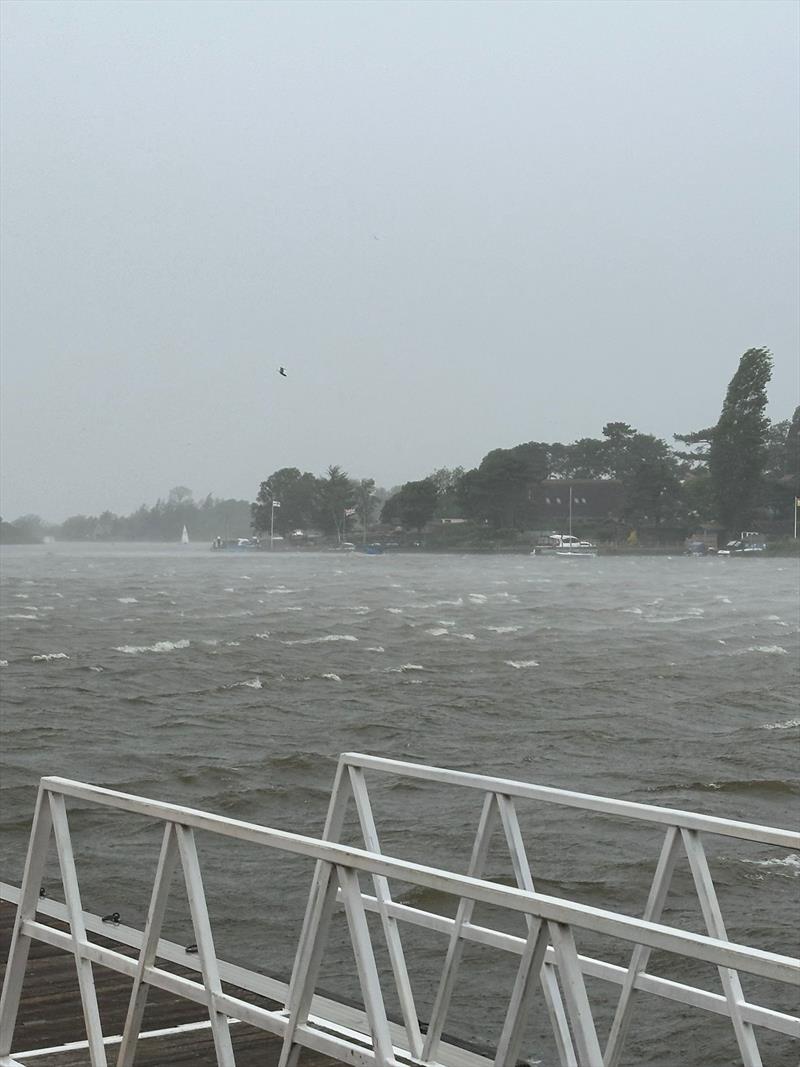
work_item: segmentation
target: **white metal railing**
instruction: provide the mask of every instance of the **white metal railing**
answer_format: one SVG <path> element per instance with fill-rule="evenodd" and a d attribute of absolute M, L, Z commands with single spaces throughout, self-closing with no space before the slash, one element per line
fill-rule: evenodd
<path fill-rule="evenodd" d="M 548 1007 L 561 1063 L 583 1067 L 618 1064 L 635 994 L 646 991 L 730 1017 L 746 1067 L 761 1064 L 753 1027 L 759 1026 L 800 1037 L 800 1019 L 744 1000 L 739 971 L 791 984 L 800 976 L 798 959 L 728 941 L 700 835 L 704 831 L 792 848 L 800 848 L 800 835 L 781 830 L 355 754 L 345 754 L 340 760 L 322 840 L 58 778 L 42 778 L 36 806 L 11 946 L 0 1006 L 0 1066 L 16 1065 L 12 1043 L 31 940 L 41 940 L 74 954 L 91 1064 L 106 1067 L 106 1049 L 117 1042 L 117 1067 L 132 1066 L 150 987 L 157 987 L 204 1005 L 220 1067 L 236 1065 L 229 1024 L 238 1019 L 282 1038 L 279 1067 L 293 1067 L 305 1047 L 360 1067 L 426 1064 L 453 1067 L 512 1067 L 518 1062 L 529 1012 L 540 990 Z M 513 800 L 525 797 L 666 824 L 666 834 L 644 917 L 627 916 L 535 892 Z M 290 982 L 286 984 L 217 958 L 195 841 L 195 831 L 208 832 L 317 861 Z M 139 949 L 135 959 L 89 940 L 89 932 L 112 933 L 82 909 L 66 807 L 67 798 L 152 818 L 163 824 L 163 837 L 144 931 L 116 931 L 117 940 Z M 382 855 L 363 771 L 389 772 L 481 790 L 486 795 L 467 876 Z M 441 1040 L 464 944 L 468 939 L 496 946 L 518 956 L 516 975 L 492 1061 Z M 420 925 L 448 937 L 448 949 L 428 1028 L 420 1026 L 400 935 L 400 921 Z M 315 990 L 337 900 L 343 903 L 364 1006 L 362 1012 L 316 996 Z M 682 840 L 708 928 L 706 935 L 674 929 L 658 921 Z M 124 1031 L 116 1038 L 103 1037 L 92 966 L 106 966 L 134 979 Z M 647 960 L 654 948 L 715 965 L 720 971 L 723 994 L 715 994 L 646 974 Z M 172 878 L 182 868 L 198 955 L 191 963 L 178 947 L 160 939 Z M 584 983 L 586 973 L 622 985 L 616 1018 L 603 1054 Z M 366 911 L 379 912 L 403 1023 L 388 1021 Z M 455 919 L 401 904 L 391 899 L 390 880 L 447 893 L 458 901 Z M 578 955 L 573 931 L 588 930 L 634 946 L 627 968 Z M 500 823 L 508 843 L 518 888 L 496 885 L 481 878 L 492 832 Z M 493 905 L 524 916 L 527 936 L 517 937 L 470 922 L 476 902 Z M 54 836 L 66 904 L 41 901 L 39 891 L 51 837 Z M 366 849 L 338 844 L 350 798 L 355 800 Z M 278 1009 L 253 1004 L 222 990 L 223 981 L 279 1002 Z M 181 977 L 158 963 L 163 959 L 196 969 L 199 979 Z M 41 921 L 44 914 L 67 920 L 68 932 Z M 372 877 L 374 896 L 362 892 L 359 876 Z"/>

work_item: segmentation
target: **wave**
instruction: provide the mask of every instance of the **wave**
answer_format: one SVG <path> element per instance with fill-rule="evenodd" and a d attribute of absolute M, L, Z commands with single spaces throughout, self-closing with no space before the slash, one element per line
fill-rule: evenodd
<path fill-rule="evenodd" d="M 440 636 L 445 635 L 449 633 L 449 629 L 442 627 L 436 627 L 434 628 L 428 629 L 424 632 L 432 636 Z"/>
<path fill-rule="evenodd" d="M 728 793 L 766 793 L 787 794 L 791 795 L 800 794 L 800 779 L 747 779 L 743 780 L 725 780 L 705 783 L 699 782 L 692 783 L 684 788 L 701 791 L 710 791 Z"/>
<path fill-rule="evenodd" d="M 263 686 L 260 678 L 258 677 L 252 679 L 234 683 L 227 688 L 246 687 L 256 689 L 261 689 Z"/>
<path fill-rule="evenodd" d="M 7 667 L 8 665 L 8 660 L 0 660 L 0 667 Z"/>
<path fill-rule="evenodd" d="M 409 663 L 398 667 L 387 668 L 387 673 L 399 673 L 413 671 L 422 671 L 426 669 L 422 665 Z"/>
<path fill-rule="evenodd" d="M 784 858 L 773 858 L 761 861 L 743 859 L 742 862 L 765 869 L 777 869 L 779 873 L 785 873 L 793 877 L 800 877 L 800 855 L 792 853 Z"/>
<path fill-rule="evenodd" d="M 331 681 L 341 682 L 341 678 L 338 674 L 331 672 L 327 672 L 329 673 L 324 673 L 321 677 L 324 679 L 333 680 Z"/>
<path fill-rule="evenodd" d="M 538 662 L 534 660 L 517 661 L 513 660 L 505 660 L 505 664 L 516 669 L 521 669 L 540 666 Z"/>
<path fill-rule="evenodd" d="M 67 660 L 70 658 L 66 653 L 60 652 L 53 652 L 55 653 L 50 653 L 35 655 L 31 657 L 32 662 L 49 662 L 55 660 Z"/>
<path fill-rule="evenodd" d="M 133 597 L 118 597 L 117 600 L 120 603 L 125 604 L 138 603 L 137 598 Z"/>
<path fill-rule="evenodd" d="M 783 722 L 769 723 L 761 724 L 759 728 L 769 730 L 782 730 L 800 727 L 800 718 L 793 719 L 790 719 Z"/>
<path fill-rule="evenodd" d="M 763 646 L 750 646 L 745 649 L 737 650 L 729 654 L 733 656 L 745 655 L 749 653 L 757 653 L 779 655 L 789 655 L 788 651 L 780 645 L 765 645 Z"/>
<path fill-rule="evenodd" d="M 186 648 L 190 646 L 190 641 L 186 639 L 182 639 L 175 642 L 169 641 L 161 641 L 149 646 L 134 646 L 130 645 L 116 646 L 113 650 L 132 655 L 148 652 L 163 653 Z"/>
<path fill-rule="evenodd" d="M 6 620 L 17 620 L 36 621 L 40 621 L 36 615 L 24 614 L 10 614 L 6 616 Z"/>
<path fill-rule="evenodd" d="M 347 634 L 331 634 L 320 637 L 288 640 L 281 642 L 287 646 L 300 645 L 306 645 L 320 643 L 344 641 L 355 642 L 359 640 L 356 636 Z"/>
<path fill-rule="evenodd" d="M 488 626 L 484 629 L 497 633 L 498 635 L 506 633 L 516 632 L 520 630 L 520 626 L 509 625 L 505 626 Z"/>
<path fill-rule="evenodd" d="M 386 651 L 383 646 L 377 645 L 379 646 L 369 646 L 364 650 L 368 651 L 382 653 Z"/>

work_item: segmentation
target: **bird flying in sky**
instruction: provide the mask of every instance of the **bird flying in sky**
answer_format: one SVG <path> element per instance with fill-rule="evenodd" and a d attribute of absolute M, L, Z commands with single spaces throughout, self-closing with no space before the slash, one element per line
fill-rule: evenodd
<path fill-rule="evenodd" d="M 283 366 L 279 366 L 279 374 L 284 377 L 288 377 L 287 376 L 286 372 Z"/>

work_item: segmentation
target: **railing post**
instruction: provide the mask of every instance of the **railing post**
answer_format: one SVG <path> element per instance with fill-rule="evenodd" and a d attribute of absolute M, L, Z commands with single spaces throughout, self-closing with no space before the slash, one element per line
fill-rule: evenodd
<path fill-rule="evenodd" d="M 373 880 L 376 898 L 392 967 L 411 1054 L 416 1058 L 421 1057 L 423 1044 L 418 1017 L 405 960 L 397 921 L 387 913 L 387 905 L 392 899 L 388 881 L 385 877 L 374 875 Z M 359 768 L 349 767 L 351 787 L 366 847 L 370 852 L 381 853 L 381 848 L 363 773 Z"/>
<path fill-rule="evenodd" d="M 602 1067 L 602 1056 L 579 962 L 571 927 L 565 923 L 551 922 L 548 925 L 555 953 L 578 1054 L 578 1064 L 582 1067 Z"/>
<path fill-rule="evenodd" d="M 21 931 L 25 922 L 35 917 L 51 831 L 52 820 L 48 796 L 41 785 L 38 790 L 21 888 L 0 1002 L 0 1057 L 10 1055 L 30 945 L 32 939 Z"/>
<path fill-rule="evenodd" d="M 331 863 L 320 861 L 316 863 L 286 999 L 286 1009 L 289 1019 L 277 1067 L 296 1067 L 300 1049 L 294 1040 L 297 1028 L 307 1022 L 309 1012 L 336 902 L 338 885 Z M 347 804 L 350 796 L 350 783 L 343 757 L 339 757 L 322 839 L 338 842 L 342 831 Z"/>
<path fill-rule="evenodd" d="M 92 1067 L 106 1067 L 107 1062 L 91 962 L 83 953 L 88 941 L 84 922 L 80 894 L 64 800 L 63 796 L 50 792 L 50 805 L 68 916 L 90 1056 Z"/>
<path fill-rule="evenodd" d="M 541 970 L 542 987 L 560 1062 L 563 1067 L 572 1067 L 576 1062 L 574 1047 L 557 979 L 552 966 L 543 959 Z M 518 888 L 531 892 L 536 891 L 513 799 L 509 796 L 497 794 L 497 802 Z M 534 923 L 531 917 L 526 917 L 529 934 L 534 930 Z"/>
<path fill-rule="evenodd" d="M 388 1067 L 395 1062 L 388 1021 L 365 913 L 357 873 L 344 866 L 337 866 L 337 875 L 342 891 L 355 961 L 363 996 L 367 1019 L 371 1034 L 375 1059 L 378 1067 Z"/>
<path fill-rule="evenodd" d="M 519 1057 L 527 1016 L 543 966 L 548 943 L 546 924 L 537 919 L 530 928 L 519 966 L 503 1027 L 496 1051 L 494 1067 L 516 1067 Z"/>
<path fill-rule="evenodd" d="M 205 989 L 218 1067 L 235 1067 L 235 1059 L 229 1031 L 229 1018 L 216 1008 L 216 998 L 222 991 L 217 961 L 193 830 L 178 824 L 175 829 L 183 870 L 189 905 Z"/>
<path fill-rule="evenodd" d="M 636 944 L 631 955 L 606 1047 L 603 1063 L 605 1067 L 618 1067 L 628 1029 L 630 1024 L 636 979 L 646 968 L 651 951 L 648 947 Z M 679 837 L 676 827 L 671 826 L 667 829 L 643 916 L 646 921 L 659 921 L 672 879 L 678 854 Z"/>
<path fill-rule="evenodd" d="M 424 1044 L 422 1056 L 424 1060 L 434 1059 L 445 1023 L 463 950 L 462 928 L 470 919 L 475 906 L 472 899 L 461 897 L 458 904 L 455 920 L 452 930 Z M 485 864 L 493 831 L 497 823 L 498 813 L 496 798 L 493 793 L 486 793 L 467 873 L 473 877 L 481 877 Z"/>
<path fill-rule="evenodd" d="M 724 922 L 699 831 L 682 828 L 681 833 L 708 933 L 713 937 L 727 940 Z M 745 1000 L 738 972 L 730 968 L 718 967 L 719 973 L 744 1067 L 763 1067 L 753 1027 L 742 1018 L 741 1004 Z"/>
<path fill-rule="evenodd" d="M 165 827 L 137 968 L 117 1060 L 117 1067 L 132 1067 L 150 986 L 145 981 L 145 971 L 154 963 L 172 879 L 179 856 L 179 852 L 173 823 L 167 823 Z"/>

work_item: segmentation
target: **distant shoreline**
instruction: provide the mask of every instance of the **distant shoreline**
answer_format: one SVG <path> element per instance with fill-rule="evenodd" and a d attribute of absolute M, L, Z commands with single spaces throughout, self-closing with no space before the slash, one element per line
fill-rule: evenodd
<path fill-rule="evenodd" d="M 406 556 L 413 555 L 438 556 L 444 555 L 531 556 L 533 545 L 518 545 L 488 544 L 479 546 L 398 546 L 377 554 Z M 51 549 L 56 546 L 115 547 L 133 546 L 181 549 L 187 547 L 173 541 L 105 541 L 64 540 L 45 542 L 0 542 L 0 548 L 14 548 Z M 605 545 L 599 544 L 596 550 L 597 557 L 673 557 L 690 555 L 682 545 L 658 546 Z M 334 545 L 316 545 L 312 546 L 282 546 L 271 551 L 268 547 L 252 550 L 230 550 L 221 554 L 235 556 L 300 554 L 351 555 L 353 550 L 344 553 Z M 763 554 L 753 555 L 746 558 L 800 558 L 800 540 L 785 539 L 769 547 Z M 206 546 L 200 542 L 193 542 L 190 547 L 195 555 Z M 713 552 L 702 558 L 715 558 Z"/>

